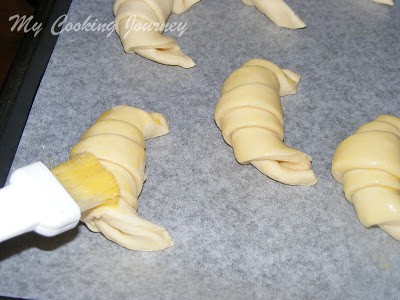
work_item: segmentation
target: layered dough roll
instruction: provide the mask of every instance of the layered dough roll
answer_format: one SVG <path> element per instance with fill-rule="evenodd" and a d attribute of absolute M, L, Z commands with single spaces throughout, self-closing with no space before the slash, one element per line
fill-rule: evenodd
<path fill-rule="evenodd" d="M 122 42 L 125 52 L 130 53 L 136 53 L 144 57 L 153 61 L 168 65 L 177 65 L 186 68 L 190 68 L 196 65 L 192 59 L 183 53 L 175 40 L 169 37 L 163 36 L 164 27 L 169 15 L 173 12 L 179 14 L 187 10 L 200 0 L 115 0 L 114 9 L 116 31 Z"/>
<path fill-rule="evenodd" d="M 142 189 L 145 178 L 145 140 L 167 134 L 169 130 L 165 117 L 158 113 L 151 113 L 129 106 L 117 106 L 103 113 L 94 125 L 83 134 L 79 143 L 74 146 L 69 154 L 71 158 L 86 152 L 92 153 L 107 170 L 116 178 L 120 191 L 120 197 L 117 204 L 102 205 L 82 213 L 81 220 L 86 223 L 90 230 L 104 234 L 107 238 L 131 250 L 153 251 L 162 250 L 173 245 L 171 238 L 166 230 L 139 217 L 137 213 L 137 199 Z"/>
<path fill-rule="evenodd" d="M 345 196 L 354 206 L 360 221 L 364 226 L 368 227 L 376 225 L 398 240 L 400 240 L 400 118 L 389 115 L 381 115 L 373 121 L 362 126 L 352 135 L 341 142 L 334 153 L 332 165 L 332 173 L 334 178 L 343 185 Z"/>
<path fill-rule="evenodd" d="M 263 13 L 273 22 L 278 26 L 290 29 L 294 29 L 305 28 L 306 25 L 287 4 L 282 0 L 241 0 L 245 5 L 254 6 Z"/>
<path fill-rule="evenodd" d="M 300 79 L 299 75 L 289 70 L 283 70 L 271 62 L 261 59 L 253 59 L 243 65 L 226 79 L 223 85 L 220 98 L 215 108 L 214 117 L 217 125 L 222 132 L 224 140 L 233 147 L 235 156 L 238 162 L 242 164 L 251 164 L 264 174 L 280 182 L 291 185 L 314 185 L 317 181 L 311 167 L 311 157 L 304 153 L 290 147 L 283 143 L 284 134 L 283 127 L 283 114 L 280 97 L 289 94 L 295 94 Z"/>

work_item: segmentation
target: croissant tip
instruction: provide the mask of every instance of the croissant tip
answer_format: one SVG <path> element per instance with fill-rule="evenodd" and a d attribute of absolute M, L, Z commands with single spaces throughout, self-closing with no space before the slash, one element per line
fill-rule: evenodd
<path fill-rule="evenodd" d="M 190 60 L 183 62 L 185 63 L 180 64 L 180 66 L 186 69 L 192 68 L 196 66 L 196 64 L 191 58 Z"/>
<path fill-rule="evenodd" d="M 315 178 L 312 180 L 308 180 L 301 182 L 288 182 L 278 181 L 280 182 L 288 185 L 297 186 L 313 186 L 317 184 L 318 182 L 319 181 Z"/>
<path fill-rule="evenodd" d="M 279 27 L 293 30 L 299 29 L 303 29 L 307 27 L 307 25 L 303 22 L 301 21 L 299 22 L 287 24 L 284 24 L 278 25 Z"/>
<path fill-rule="evenodd" d="M 385 1 L 381 0 L 373 0 L 374 2 L 382 4 L 385 4 L 389 6 L 393 6 L 394 4 L 394 2 L 389 0 Z"/>
<path fill-rule="evenodd" d="M 168 232 L 164 228 L 163 232 L 164 231 L 161 235 L 162 235 L 162 239 L 156 243 L 151 247 L 142 251 L 161 251 L 174 246 L 175 244 Z M 134 249 L 132 250 L 136 250 L 138 249 Z"/>

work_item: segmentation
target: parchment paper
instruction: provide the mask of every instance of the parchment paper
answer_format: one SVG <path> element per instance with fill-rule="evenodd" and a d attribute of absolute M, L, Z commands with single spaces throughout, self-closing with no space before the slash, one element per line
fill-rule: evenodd
<path fill-rule="evenodd" d="M 41 299 L 241 299 L 256 298 L 361 299 L 397 299 L 400 294 L 400 243 L 378 229 L 365 229 L 358 220 L 352 205 L 345 200 L 341 186 L 332 177 L 330 171 L 332 155 L 339 142 L 355 131 L 357 127 L 384 113 L 400 115 L 400 1 L 391 8 L 368 0 L 286 0 L 308 25 L 307 29 L 294 31 L 278 28 L 256 9 L 245 6 L 238 0 L 203 0 L 182 15 L 172 15 L 168 22 L 188 22 L 188 30 L 180 37 L 173 32 L 183 50 L 196 61 L 197 66 L 191 70 L 161 65 L 124 52 L 117 35 L 98 32 L 62 32 L 39 89 L 18 150 L 12 170 L 40 160 L 50 167 L 65 160 L 71 147 L 103 111 L 121 103 L 163 113 L 168 118 L 171 131 L 169 135 L 147 142 L 147 180 L 139 200 L 139 213 L 145 218 L 165 227 L 174 239 L 175 246 L 163 252 L 149 253 L 129 251 L 88 230 L 83 224 L 71 231 L 54 238 L 44 238 L 31 233 L 0 244 L 0 295 Z M 214 122 L 213 111 L 224 79 L 244 62 L 254 57 L 262 57 L 302 75 L 298 94 L 282 98 L 285 115 L 286 143 L 311 155 L 319 183 L 312 187 L 291 187 L 272 181 L 252 167 L 239 165 Z M 68 15 L 68 22 L 81 23 L 90 15 L 100 23 L 113 22 L 112 0 L 74 0 Z"/>

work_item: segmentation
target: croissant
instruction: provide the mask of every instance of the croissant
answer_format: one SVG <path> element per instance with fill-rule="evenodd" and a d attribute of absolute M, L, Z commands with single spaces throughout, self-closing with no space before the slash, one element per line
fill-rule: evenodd
<path fill-rule="evenodd" d="M 334 153 L 332 165 L 332 173 L 334 178 L 343 185 L 345 196 L 354 206 L 360 222 L 367 227 L 377 225 L 386 232 L 396 239 L 400 241 L 400 118 L 389 115 L 381 115 L 373 121 L 362 126 L 352 135 L 341 142 Z"/>
<path fill-rule="evenodd" d="M 311 158 L 304 153 L 290 147 L 283 143 L 284 134 L 283 127 L 283 114 L 280 96 L 296 93 L 300 76 L 292 71 L 280 68 L 271 62 L 261 59 L 253 59 L 243 65 L 226 79 L 221 90 L 221 96 L 215 107 L 214 118 L 227 144 L 233 147 L 235 157 L 240 164 L 251 164 L 264 174 L 280 182 L 291 185 L 314 185 L 317 181 L 311 167 Z"/>
<path fill-rule="evenodd" d="M 81 139 L 72 149 L 70 153 L 71 158 L 86 152 L 92 153 L 99 161 L 115 178 L 120 190 L 120 196 L 118 203 L 102 205 L 89 210 L 82 212 L 81 221 L 85 222 L 89 229 L 95 232 L 100 232 L 109 239 L 120 245 L 132 250 L 153 251 L 162 250 L 173 245 L 171 238 L 166 230 L 139 217 L 136 211 L 137 207 L 137 198 L 141 191 L 145 178 L 145 140 L 167 134 L 169 130 L 165 117 L 158 113 L 149 113 L 133 107 L 125 106 L 116 106 L 102 114 L 93 126 L 82 135 Z"/>
<path fill-rule="evenodd" d="M 278 26 L 290 29 L 297 29 L 306 27 L 306 25 L 287 4 L 282 0 L 242 0 L 243 4 L 250 6 L 254 6 L 263 13 L 273 22 Z"/>
<path fill-rule="evenodd" d="M 187 69 L 195 66 L 193 60 L 182 52 L 176 41 L 170 37 L 163 36 L 162 32 L 169 15 L 173 12 L 179 14 L 185 11 L 200 0 L 115 0 L 114 9 L 116 31 L 122 42 L 125 52 L 130 53 L 136 53 L 143 57 L 153 61 L 168 65 L 177 65 Z"/>

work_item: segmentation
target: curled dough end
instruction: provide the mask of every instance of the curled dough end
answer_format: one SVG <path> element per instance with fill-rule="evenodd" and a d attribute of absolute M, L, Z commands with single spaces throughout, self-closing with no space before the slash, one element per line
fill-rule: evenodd
<path fill-rule="evenodd" d="M 393 6 L 394 4 L 393 0 L 373 0 L 374 2 L 388 5 Z"/>
<path fill-rule="evenodd" d="M 400 226 L 396 225 L 380 225 L 380 228 L 395 239 L 399 241 L 400 241 Z"/>
<path fill-rule="evenodd" d="M 291 185 L 315 185 L 317 180 L 311 167 L 311 158 L 306 154 L 290 147 L 283 143 L 283 113 L 280 96 L 296 93 L 300 77 L 297 73 L 287 70 L 283 70 L 271 62 L 261 59 L 253 59 L 244 64 L 227 78 L 222 87 L 221 96 L 215 107 L 214 116 L 217 125 L 220 129 L 226 143 L 233 147 L 235 157 L 240 164 L 251 164 L 264 174 L 277 181 Z"/>
<path fill-rule="evenodd" d="M 279 96 L 285 96 L 291 94 L 296 94 L 297 90 L 301 77 L 300 75 L 290 70 L 286 69 L 282 69 L 275 64 L 269 61 L 263 59 L 257 58 L 258 59 L 253 59 L 242 65 L 245 66 L 252 66 L 250 65 L 260 66 L 270 70 L 274 73 L 278 80 L 279 84 Z"/>
<path fill-rule="evenodd" d="M 135 52 L 139 55 L 155 62 L 167 65 L 179 66 L 187 69 L 196 66 L 195 62 L 188 56 L 184 55 L 180 50 L 174 50 L 168 49 L 170 50 L 158 49 L 137 49 Z"/>
<path fill-rule="evenodd" d="M 339 144 L 334 154 L 332 164 L 332 175 L 339 182 L 343 184 L 344 192 L 347 200 L 353 203 L 359 220 L 364 226 L 368 227 L 377 225 L 396 239 L 400 241 L 400 118 L 388 115 L 381 115 L 373 121 L 363 125 L 353 134 Z"/>
<path fill-rule="evenodd" d="M 180 66 L 184 68 L 192 68 L 195 64 L 192 59 L 183 53 L 177 43 L 174 39 L 163 35 L 163 32 L 169 15 L 173 12 L 179 13 L 183 12 L 198 1 L 196 0 L 116 0 L 114 6 L 116 31 L 120 38 L 126 53 L 135 53 L 145 58 L 162 64 L 169 65 Z"/>
<path fill-rule="evenodd" d="M 184 12 L 190 8 L 192 6 L 200 1 L 201 0 L 175 0 L 174 2 L 173 9 L 173 13 L 180 14 Z"/>
<path fill-rule="evenodd" d="M 263 13 L 273 22 L 280 27 L 291 29 L 298 29 L 305 28 L 306 25 L 287 4 L 282 0 L 241 0 L 245 5 L 254 6 Z"/>
<path fill-rule="evenodd" d="M 288 167 L 284 163 L 271 160 L 265 160 L 261 161 L 252 161 L 251 164 L 264 174 L 266 174 L 271 178 L 279 182 L 289 185 L 309 186 L 317 184 L 317 180 L 313 171 L 309 167 L 303 170 L 295 169 Z M 308 156 L 305 160 L 309 159 Z"/>
<path fill-rule="evenodd" d="M 163 250 L 174 245 L 173 241 L 167 231 L 162 227 L 158 226 L 139 217 L 134 209 L 130 209 L 126 207 L 123 208 L 117 205 L 111 206 L 104 205 L 96 209 L 87 212 L 82 215 L 82 221 L 86 223 L 89 229 L 95 232 L 100 232 L 110 240 L 130 250 L 149 251 L 158 251 Z"/>
<path fill-rule="evenodd" d="M 120 105 L 112 108 L 103 113 L 99 118 L 97 122 L 105 120 L 117 120 L 124 121 L 136 127 L 140 131 L 143 136 L 145 140 L 161 136 L 169 133 L 169 127 L 166 119 L 162 114 L 154 112 L 147 112 L 143 110 L 133 107 L 124 105 Z"/>

